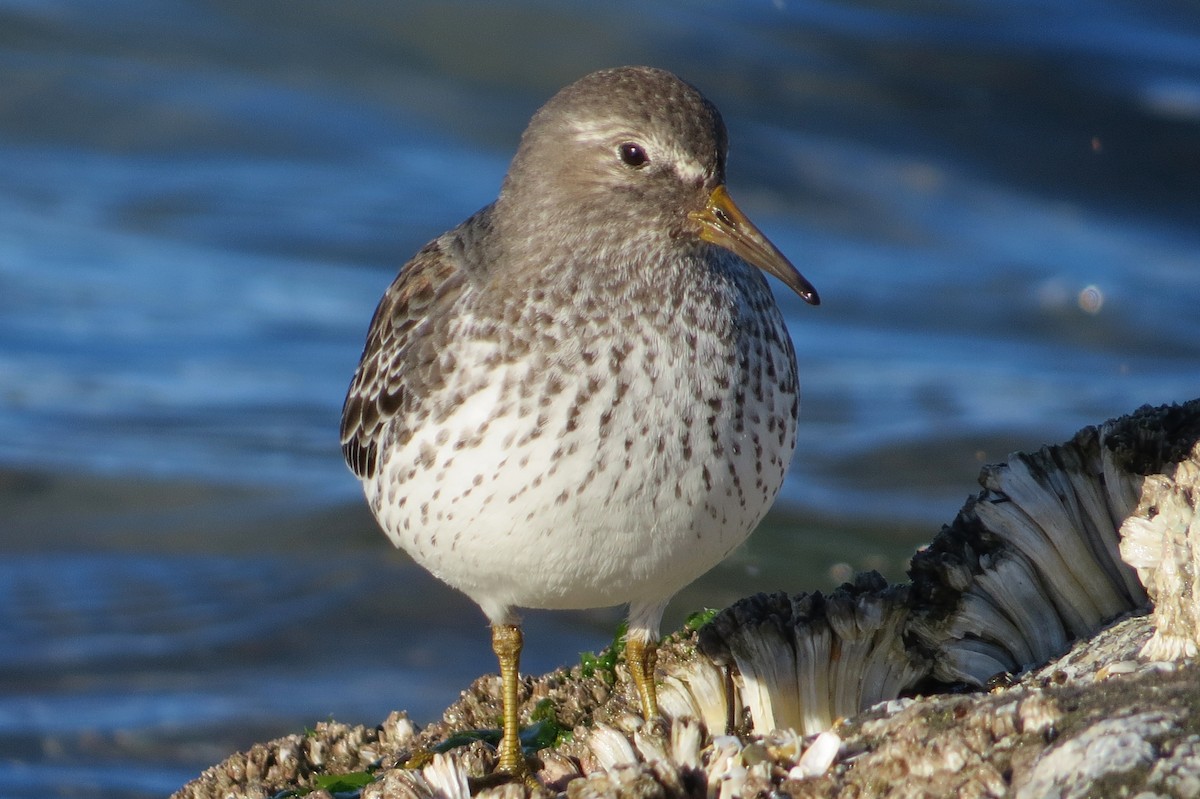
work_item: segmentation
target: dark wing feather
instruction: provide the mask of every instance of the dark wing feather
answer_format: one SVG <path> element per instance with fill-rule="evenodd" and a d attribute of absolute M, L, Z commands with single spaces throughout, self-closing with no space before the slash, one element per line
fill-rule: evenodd
<path fill-rule="evenodd" d="M 452 315 L 451 307 L 467 287 L 468 278 L 459 258 L 447 253 L 447 248 L 457 249 L 453 232 L 428 244 L 404 266 L 379 303 L 371 322 L 361 360 L 350 385 L 343 409 L 341 427 L 341 445 L 346 462 L 360 479 L 375 477 L 386 426 L 390 420 L 409 415 L 427 395 L 445 382 L 437 363 L 439 333 L 444 333 Z M 403 442 L 408 431 L 400 430 L 395 432 Z"/>

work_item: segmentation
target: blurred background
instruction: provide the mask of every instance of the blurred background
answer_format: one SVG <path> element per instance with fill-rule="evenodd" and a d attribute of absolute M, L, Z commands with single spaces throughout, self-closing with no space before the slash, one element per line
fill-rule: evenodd
<path fill-rule="evenodd" d="M 823 306 L 811 309 L 775 284 L 797 347 L 804 391 L 799 449 L 780 503 L 750 544 L 673 602 L 666 622 L 757 590 L 827 590 L 857 570 L 874 568 L 899 581 L 909 555 L 955 515 L 983 463 L 1068 438 L 1081 426 L 1200 392 L 1200 12 L 1191 0 L 926 0 L 522 2 L 0 0 L 0 796 L 161 797 L 235 750 L 328 719 L 374 725 L 397 707 L 432 721 L 471 679 L 495 668 L 482 614 L 394 551 L 374 526 L 337 448 L 338 412 L 376 300 L 416 248 L 492 200 L 528 116 L 559 87 L 596 68 L 639 62 L 673 69 L 722 108 L 731 134 L 730 188 L 739 203 L 820 290 Z M 620 610 L 528 616 L 526 671 L 544 672 L 610 640 Z"/>

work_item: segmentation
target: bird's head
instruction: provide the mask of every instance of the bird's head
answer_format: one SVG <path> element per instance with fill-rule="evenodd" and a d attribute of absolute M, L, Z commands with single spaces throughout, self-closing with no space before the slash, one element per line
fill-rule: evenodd
<path fill-rule="evenodd" d="M 612 231 L 627 246 L 718 246 L 776 277 L 811 305 L 820 302 L 816 290 L 735 204 L 724 185 L 728 134 L 718 109 L 694 88 L 667 71 L 645 67 L 627 67 L 594 72 L 561 90 L 535 114 L 524 134 L 498 201 L 505 213 L 528 229 Z"/>

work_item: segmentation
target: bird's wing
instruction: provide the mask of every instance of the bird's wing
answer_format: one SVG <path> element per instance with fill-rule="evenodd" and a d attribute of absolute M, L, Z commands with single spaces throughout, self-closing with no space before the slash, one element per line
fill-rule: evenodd
<path fill-rule="evenodd" d="M 341 427 L 341 446 L 346 462 L 360 479 L 374 477 L 378 466 L 379 450 L 387 423 L 391 420 L 408 416 L 444 379 L 437 365 L 438 352 L 431 335 L 438 326 L 446 325 L 453 316 L 452 306 L 470 289 L 471 281 L 462 259 L 452 252 L 460 249 L 458 229 L 426 245 L 403 267 L 380 301 L 371 322 L 361 360 L 350 385 L 343 409 Z M 400 430 L 395 433 L 403 438 L 406 431 Z"/>

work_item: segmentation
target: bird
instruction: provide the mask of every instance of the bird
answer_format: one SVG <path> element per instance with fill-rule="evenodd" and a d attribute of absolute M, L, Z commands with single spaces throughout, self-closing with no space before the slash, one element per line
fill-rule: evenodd
<path fill-rule="evenodd" d="M 340 446 L 381 529 L 418 564 L 478 604 L 490 624 L 502 685 L 502 731 L 495 772 L 530 779 L 519 741 L 520 609 L 580 609 L 628 605 L 625 660 L 645 720 L 659 718 L 654 673 L 661 620 L 669 598 L 739 547 L 772 505 L 793 455 L 800 402 L 794 346 L 764 273 L 772 275 L 807 303 L 819 305 L 818 292 L 735 204 L 726 187 L 727 131 L 719 111 L 700 91 L 671 72 L 651 67 L 621 67 L 593 72 L 560 89 L 530 119 L 494 201 L 420 249 L 400 270 L 376 307 L 343 407 Z"/>

